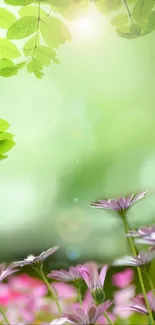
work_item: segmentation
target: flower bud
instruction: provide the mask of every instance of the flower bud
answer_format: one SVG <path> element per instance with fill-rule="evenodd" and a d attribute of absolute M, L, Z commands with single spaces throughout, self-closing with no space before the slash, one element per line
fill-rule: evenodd
<path fill-rule="evenodd" d="M 97 288 L 97 289 L 92 291 L 91 294 L 96 305 L 98 305 L 102 304 L 105 300 L 105 294 L 103 288 Z"/>

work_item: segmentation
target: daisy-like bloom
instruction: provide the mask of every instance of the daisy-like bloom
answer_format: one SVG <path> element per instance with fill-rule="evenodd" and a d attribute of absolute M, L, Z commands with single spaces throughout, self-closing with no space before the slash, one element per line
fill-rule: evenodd
<path fill-rule="evenodd" d="M 155 246 L 155 232 L 151 232 L 153 233 L 150 233 L 150 235 L 147 235 L 142 237 L 135 240 L 136 243 L 145 244 L 152 245 L 150 246 Z"/>
<path fill-rule="evenodd" d="M 151 263 L 151 262 L 155 257 L 155 251 L 150 251 L 148 252 L 142 251 L 137 255 L 139 256 L 126 256 L 123 258 L 118 259 L 112 264 L 114 265 L 123 266 L 127 265 L 129 266 L 142 267 L 147 265 Z"/>
<path fill-rule="evenodd" d="M 82 268 L 82 267 L 80 264 L 79 266 L 73 267 L 71 266 L 68 271 L 64 270 L 55 270 L 48 274 L 48 277 L 58 281 L 65 282 L 71 282 L 75 281 L 75 282 L 80 279 L 82 279 L 82 275 L 81 275 L 80 271 Z"/>
<path fill-rule="evenodd" d="M 5 278 L 18 271 L 18 269 L 16 269 L 16 266 L 12 264 L 7 267 L 6 266 L 5 264 L 0 264 L 0 282 L 2 282 Z"/>
<path fill-rule="evenodd" d="M 155 238 L 155 226 L 151 226 L 149 227 L 145 227 L 141 228 L 136 231 L 135 230 L 131 230 L 127 235 L 126 233 L 126 236 L 137 237 L 142 237 L 151 236 L 153 233 Z"/>
<path fill-rule="evenodd" d="M 122 216 L 126 211 L 127 210 L 134 204 L 138 201 L 140 200 L 147 195 L 147 192 L 141 192 L 136 195 L 133 195 L 133 194 L 125 198 L 126 197 L 120 197 L 116 199 L 112 199 L 106 200 L 102 199 L 98 200 L 100 201 L 94 202 L 90 205 L 93 207 L 105 209 L 112 210 L 116 211 L 118 214 Z"/>
<path fill-rule="evenodd" d="M 145 303 L 144 297 L 140 295 L 140 296 L 137 297 L 133 299 L 133 304 L 131 306 L 127 307 L 127 309 L 135 312 L 148 315 L 148 310 Z M 147 295 L 149 304 L 153 317 L 155 318 L 155 297 L 153 293 L 151 292 Z"/>
<path fill-rule="evenodd" d="M 55 246 L 55 247 L 49 249 L 43 252 L 38 256 L 29 255 L 27 258 L 22 261 L 19 261 L 12 263 L 16 266 L 22 267 L 27 265 L 40 266 L 42 265 L 44 260 L 52 254 L 58 250 L 59 246 Z"/>
<path fill-rule="evenodd" d="M 85 269 L 81 270 L 81 273 L 83 278 L 87 285 L 96 304 L 98 305 L 103 303 L 105 299 L 105 294 L 103 288 L 107 271 L 108 269 L 108 265 L 104 265 L 101 270 L 99 275 L 97 264 L 93 263 L 88 263 L 90 264 L 86 264 Z"/>
<path fill-rule="evenodd" d="M 59 324 L 59 325 L 67 323 L 83 325 L 93 325 L 96 323 L 100 316 L 102 316 L 105 311 L 112 305 L 112 302 L 110 301 L 106 301 L 105 303 L 97 307 L 96 306 L 92 306 L 85 312 L 83 309 L 79 308 L 76 309 L 76 314 L 68 314 L 64 315 L 64 317 L 55 320 L 50 323 L 50 325 Z"/>

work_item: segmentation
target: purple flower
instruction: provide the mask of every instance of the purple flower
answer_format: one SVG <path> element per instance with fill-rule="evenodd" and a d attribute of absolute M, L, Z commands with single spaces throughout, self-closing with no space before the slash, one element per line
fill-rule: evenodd
<path fill-rule="evenodd" d="M 137 255 L 139 256 L 126 256 L 123 258 L 118 259 L 112 264 L 115 265 L 124 265 L 139 267 L 145 266 L 151 263 L 151 262 L 155 257 L 155 251 L 146 252 L 142 251 Z"/>
<path fill-rule="evenodd" d="M 52 254 L 58 250 L 59 246 L 55 246 L 55 247 L 49 249 L 43 252 L 38 256 L 29 255 L 27 258 L 22 261 L 19 261 L 12 263 L 16 266 L 22 267 L 28 265 L 34 265 L 32 266 L 38 265 L 42 265 L 43 261 Z"/>
<path fill-rule="evenodd" d="M 129 310 L 143 314 L 149 315 L 148 314 L 148 310 L 146 306 L 144 297 L 143 296 L 139 296 L 133 299 L 133 305 L 132 305 L 126 308 Z M 147 295 L 149 304 L 150 306 L 150 308 L 154 315 L 155 309 L 155 297 L 153 293 L 152 292 Z"/>
<path fill-rule="evenodd" d="M 126 236 L 137 237 L 142 237 L 151 236 L 153 234 L 155 238 L 155 226 L 151 226 L 149 227 L 145 227 L 141 228 L 136 231 L 135 230 L 131 230 L 127 235 L 126 233 Z"/>
<path fill-rule="evenodd" d="M 76 309 L 76 314 L 65 314 L 62 318 L 55 320 L 50 323 L 50 325 L 58 324 L 60 325 L 65 323 L 69 323 L 78 325 L 93 325 L 96 323 L 100 316 L 102 316 L 105 311 L 112 305 L 112 302 L 110 301 L 106 301 L 105 303 L 97 307 L 96 306 L 92 306 L 85 312 L 83 309 L 79 308 Z"/>
<path fill-rule="evenodd" d="M 18 271 L 19 270 L 15 268 L 16 266 L 12 264 L 10 264 L 7 268 L 5 264 L 0 264 L 0 282 L 2 282 L 5 278 Z"/>
<path fill-rule="evenodd" d="M 82 278 L 82 276 L 80 272 L 80 271 L 82 267 L 82 266 L 78 265 L 80 266 L 72 267 L 70 267 L 68 271 L 64 270 L 52 271 L 49 275 L 48 273 L 48 277 L 59 281 L 65 282 L 69 282 L 78 280 Z"/>
<path fill-rule="evenodd" d="M 152 245 L 150 246 L 155 246 L 155 232 L 153 232 L 149 235 L 144 236 L 141 238 L 139 238 L 135 240 L 136 243 L 145 244 Z"/>
<path fill-rule="evenodd" d="M 111 210 L 117 211 L 116 212 L 120 215 L 121 215 L 127 210 L 135 203 L 147 195 L 147 192 L 140 192 L 139 194 L 135 195 L 133 195 L 133 194 L 125 198 L 124 197 L 120 197 L 116 199 L 112 199 L 106 200 L 102 199 L 96 202 L 94 202 L 90 205 L 93 207 L 106 209 Z"/>
<path fill-rule="evenodd" d="M 93 263 L 88 263 L 90 264 L 86 264 L 86 268 L 83 270 L 81 270 L 81 272 L 82 276 L 88 287 L 96 304 L 101 304 L 105 300 L 105 296 L 103 288 L 107 271 L 108 269 L 108 265 L 104 265 L 101 270 L 99 275 L 97 264 Z"/>

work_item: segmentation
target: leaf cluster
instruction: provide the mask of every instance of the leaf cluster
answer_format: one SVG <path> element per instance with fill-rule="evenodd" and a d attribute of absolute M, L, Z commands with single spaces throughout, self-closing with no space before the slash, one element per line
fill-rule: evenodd
<path fill-rule="evenodd" d="M 17 8 L 16 16 L 8 9 L 4 8 L 0 8 L 0 28 L 6 31 L 6 37 L 0 37 L 0 76 L 7 77 L 17 75 L 20 69 L 26 68 L 28 72 L 34 74 L 37 78 L 41 79 L 44 74 L 43 69 L 52 63 L 50 62 L 59 63 L 58 52 L 59 47 L 66 42 L 71 40 L 71 33 L 65 21 L 55 13 L 55 2 L 52 6 L 50 1 L 45 2 L 41 1 L 21 0 L 6 0 L 4 1 L 10 9 L 10 5 Z M 21 49 L 21 40 L 26 42 Z"/>
<path fill-rule="evenodd" d="M 96 0 L 96 4 L 101 12 L 110 16 L 111 23 L 115 28 L 118 35 L 124 38 L 128 39 L 132 39 L 144 36 L 154 31 L 155 29 L 155 0 Z"/>
<path fill-rule="evenodd" d="M 101 13 L 108 15 L 112 25 L 119 36 L 128 39 L 138 38 L 146 35 L 155 30 L 155 0 L 45 0 L 4 0 L 4 3 L 8 5 L 8 8 L 0 8 L 0 28 L 6 31 L 6 36 L 0 39 L 0 76 L 7 77 L 17 75 L 21 69 L 26 68 L 28 72 L 34 75 L 40 80 L 43 76 L 45 67 L 49 66 L 52 62 L 58 64 L 59 62 L 58 55 L 59 47 L 66 42 L 71 41 L 72 37 L 69 27 L 68 21 L 74 19 L 88 10 L 91 1 L 93 1 Z M 11 12 L 11 5 L 16 9 L 16 15 Z M 22 39 L 24 43 L 23 47 L 20 46 Z"/>
<path fill-rule="evenodd" d="M 9 126 L 8 122 L 3 119 L 0 118 L 0 160 L 7 158 L 7 157 L 6 153 L 10 150 L 11 150 L 15 143 L 13 139 L 14 135 L 8 132 L 7 133 L 7 128 L 8 130 Z"/>

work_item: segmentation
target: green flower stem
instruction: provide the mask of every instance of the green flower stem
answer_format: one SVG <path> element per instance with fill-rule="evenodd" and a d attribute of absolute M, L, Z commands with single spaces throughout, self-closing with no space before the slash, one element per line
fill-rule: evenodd
<path fill-rule="evenodd" d="M 49 291 L 52 297 L 52 298 L 55 302 L 57 306 L 59 313 L 62 314 L 61 306 L 60 305 L 57 298 L 54 293 L 51 286 L 46 277 L 43 271 L 43 270 L 42 266 L 39 270 L 39 272 L 41 276 Z"/>
<path fill-rule="evenodd" d="M 154 295 L 155 295 L 155 288 L 151 277 L 149 273 L 149 272 L 146 271 L 145 273 L 149 283 L 151 289 Z"/>
<path fill-rule="evenodd" d="M 77 289 L 78 293 L 78 300 L 80 304 L 81 308 L 82 306 L 82 301 L 81 292 L 80 288 Z"/>
<path fill-rule="evenodd" d="M 7 325 L 11 325 L 6 316 L 1 306 L 0 307 L 0 313 L 4 319 Z"/>
<path fill-rule="evenodd" d="M 142 273 L 140 267 L 137 267 L 137 271 L 139 279 L 139 280 L 143 294 L 148 312 L 151 324 L 154 324 L 154 320 L 152 314 L 149 303 L 146 292 L 143 280 Z M 128 237 L 128 238 L 131 250 L 134 256 L 137 256 L 136 252 L 136 248 L 135 248 L 133 240 L 131 236 Z M 124 226 L 125 230 L 127 234 L 130 232 L 130 231 L 127 220 L 125 215 L 123 216 Z"/>
<path fill-rule="evenodd" d="M 107 320 L 110 325 L 114 325 L 114 324 L 111 320 L 106 312 L 103 313 L 104 316 Z"/>

